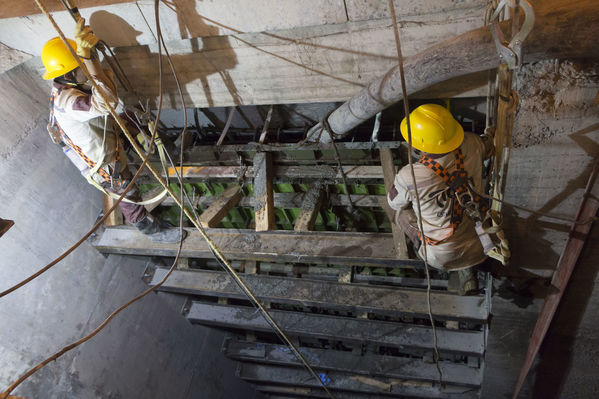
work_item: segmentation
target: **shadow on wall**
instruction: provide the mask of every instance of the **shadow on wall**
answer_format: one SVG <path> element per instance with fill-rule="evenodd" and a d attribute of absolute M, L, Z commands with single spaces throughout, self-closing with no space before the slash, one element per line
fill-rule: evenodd
<path fill-rule="evenodd" d="M 534 398 L 565 397 L 591 397 L 596 396 L 597 384 L 581 384 L 572 377 L 573 358 L 575 353 L 579 364 L 596 365 L 596 343 L 592 337 L 585 336 L 584 331 L 580 330 L 581 324 L 590 300 L 595 295 L 599 295 L 595 292 L 595 282 L 599 273 L 599 264 L 596 260 L 599 255 L 599 225 L 595 222 L 575 268 L 545 340 L 539 352 L 538 364 L 535 370 Z M 579 176 L 568 182 L 568 186 L 575 184 L 579 187 L 584 187 L 596 158 L 599 157 L 599 144 L 587 135 L 599 130 L 599 122 L 571 134 L 570 138 L 574 141 L 592 158 Z M 564 390 L 567 379 L 577 384 L 577 392 L 568 394 Z M 594 325 L 590 328 L 596 332 L 599 327 L 599 323 L 595 317 Z M 594 370 L 586 370 L 590 376 L 598 370 L 596 366 Z M 590 311 L 586 318 L 593 317 Z M 577 345 L 577 335 L 579 339 Z"/>
<path fill-rule="evenodd" d="M 217 74 L 222 80 L 234 103 L 240 106 L 242 102 L 237 89 L 228 71 L 237 65 L 237 57 L 229 42 L 229 37 L 219 36 L 218 28 L 207 24 L 195 9 L 195 0 L 177 0 L 176 4 L 169 2 L 169 8 L 176 12 L 181 38 L 191 40 L 191 53 L 170 55 L 177 74 L 185 100 L 191 102 L 186 86 L 192 82 L 200 80 L 209 107 L 214 105 L 211 88 L 208 81 L 208 76 Z M 90 24 L 96 33 L 108 43 L 112 42 L 138 44 L 136 38 L 141 32 L 137 31 L 122 18 L 114 14 L 104 11 L 97 11 L 90 17 Z M 139 65 L 140 69 L 144 69 L 144 84 L 156 87 L 156 93 L 158 93 L 159 78 L 158 59 L 158 54 L 150 53 L 149 46 L 139 46 L 139 59 L 150 60 L 148 65 Z M 168 58 L 163 54 L 162 63 L 164 87 L 172 87 L 176 85 L 170 69 Z M 204 51 L 209 49 L 205 37 L 212 37 L 211 40 L 218 40 L 219 52 L 211 52 L 208 57 Z M 177 93 L 170 93 L 170 108 L 176 108 L 179 98 Z M 202 68 L 188 68 L 193 64 L 199 64 Z M 135 75 L 135 70 L 129 71 L 129 75 Z M 135 81 L 135 76 L 129 76 L 130 80 Z M 147 69 L 151 70 L 146 78 Z M 118 47 L 116 50 L 118 58 Z"/>
<path fill-rule="evenodd" d="M 596 357 L 597 353 L 596 340 L 599 323 L 592 310 L 586 311 L 591 298 L 598 295 L 595 285 L 599 271 L 599 264 L 596 260 L 599 256 L 599 225 L 595 224 L 572 275 L 554 319 L 539 352 L 537 365 L 535 369 L 535 378 L 533 394 L 533 398 L 555 398 L 596 397 L 598 385 L 596 381 L 597 365 Z M 585 330 L 579 329 L 586 312 Z M 567 390 L 564 389 L 567 381 L 570 385 Z M 572 384 L 575 384 L 575 392 L 572 392 Z M 582 370 L 585 365 L 591 368 Z M 576 364 L 572 361 L 576 355 Z M 585 335 L 590 331 L 591 335 Z"/>

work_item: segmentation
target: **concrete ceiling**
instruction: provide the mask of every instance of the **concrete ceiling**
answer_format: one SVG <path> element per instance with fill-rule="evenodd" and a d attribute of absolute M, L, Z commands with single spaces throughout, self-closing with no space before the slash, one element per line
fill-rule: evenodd
<path fill-rule="evenodd" d="M 293 0 L 222 0 L 218 1 L 175 0 L 159 4 L 161 29 L 184 85 L 188 104 L 198 107 L 227 105 L 339 101 L 349 98 L 370 81 L 384 73 L 395 63 L 395 45 L 387 2 L 378 0 L 307 0 L 300 2 Z M 131 2 L 104 0 L 91 7 L 86 7 L 92 2 L 75 2 L 98 36 L 117 50 L 124 67 L 143 96 L 153 98 L 157 90 L 157 37 L 153 0 Z M 482 26 L 486 0 L 416 0 L 396 1 L 404 53 L 407 57 L 445 39 Z M 48 20 L 27 1 L 17 7 L 3 7 L 0 24 L 0 43 L 15 50 L 38 56 L 45 42 L 57 34 Z M 435 96 L 484 95 L 483 80 L 468 79 L 454 84 L 447 90 L 436 88 Z M 67 36 L 72 36 L 74 22 L 67 11 L 62 11 L 58 1 L 46 1 L 56 21 Z M 175 87 L 167 82 L 167 93 L 176 93 Z M 170 107 L 178 107 L 174 94 Z"/>

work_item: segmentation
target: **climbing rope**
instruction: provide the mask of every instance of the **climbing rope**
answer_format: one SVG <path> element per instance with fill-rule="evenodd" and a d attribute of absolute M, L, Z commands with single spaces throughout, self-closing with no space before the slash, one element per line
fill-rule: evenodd
<path fill-rule="evenodd" d="M 407 124 L 408 136 L 408 144 L 409 148 L 408 159 L 414 187 L 417 204 L 418 218 L 418 225 L 421 236 L 424 237 L 424 231 L 422 219 L 420 199 L 414 169 L 412 158 L 412 142 L 411 127 L 409 118 L 410 114 L 403 64 L 403 58 L 401 49 L 401 45 L 395 10 L 393 0 L 388 0 L 390 10 L 392 17 L 400 74 L 403 97 L 404 109 Z M 425 240 L 422 240 L 424 264 L 427 281 L 427 309 L 433 335 L 433 360 L 436 366 L 439 377 L 439 383 L 443 385 L 443 375 L 439 363 L 438 341 L 435 323 L 432 313 L 431 300 L 431 281 L 427 255 L 427 245 Z"/>

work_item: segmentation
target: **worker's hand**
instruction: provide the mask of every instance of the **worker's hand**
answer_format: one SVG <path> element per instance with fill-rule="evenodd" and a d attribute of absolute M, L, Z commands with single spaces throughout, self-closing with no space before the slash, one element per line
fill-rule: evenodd
<path fill-rule="evenodd" d="M 98 38 L 94 34 L 92 30 L 89 26 L 85 25 L 85 19 L 81 18 L 78 22 L 75 29 L 75 39 L 77 47 L 76 51 L 79 56 L 83 58 L 89 59 L 91 54 L 91 50 L 98 42 Z"/>

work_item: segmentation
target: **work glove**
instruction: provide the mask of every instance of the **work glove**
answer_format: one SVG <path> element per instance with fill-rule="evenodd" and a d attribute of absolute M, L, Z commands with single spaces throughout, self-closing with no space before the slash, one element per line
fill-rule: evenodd
<path fill-rule="evenodd" d="M 95 36 L 91 28 L 85 25 L 85 19 L 81 18 L 77 23 L 75 30 L 75 40 L 77 47 L 77 55 L 81 57 L 86 59 L 90 59 L 91 53 L 91 49 L 97 44 L 99 39 Z"/>

